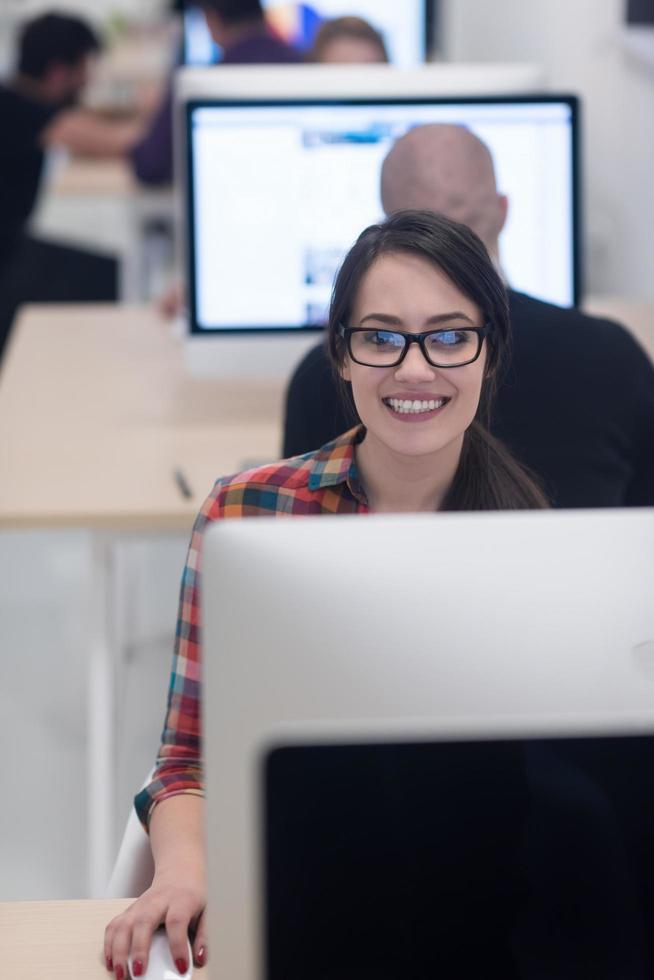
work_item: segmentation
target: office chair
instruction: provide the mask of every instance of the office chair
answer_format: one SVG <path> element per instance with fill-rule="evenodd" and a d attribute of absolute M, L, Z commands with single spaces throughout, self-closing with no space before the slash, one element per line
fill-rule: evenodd
<path fill-rule="evenodd" d="M 149 840 L 132 806 L 126 825 L 118 853 L 104 897 L 114 898 L 137 897 L 151 885 L 154 872 L 154 865 Z M 144 784 L 145 786 L 150 780 L 150 774 Z"/>

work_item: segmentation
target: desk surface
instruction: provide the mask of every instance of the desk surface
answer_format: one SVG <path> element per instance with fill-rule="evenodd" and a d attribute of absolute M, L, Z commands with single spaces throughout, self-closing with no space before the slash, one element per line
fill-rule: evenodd
<path fill-rule="evenodd" d="M 184 369 L 182 346 L 154 311 L 144 307 L 94 306 L 27 307 L 15 327 L 0 377 L 0 526 L 76 526 L 147 530 L 188 530 L 199 507 L 217 477 L 238 471 L 253 462 L 274 461 L 280 453 L 284 383 L 192 379 Z M 654 303 L 597 300 L 589 301 L 587 309 L 622 320 L 654 358 Z M 175 468 L 181 468 L 194 495 L 185 500 L 173 477 Z"/>
<path fill-rule="evenodd" d="M 145 199 L 150 198 L 171 202 L 172 209 L 172 187 L 149 188 L 137 181 L 128 162 L 122 159 L 95 159 L 71 158 L 56 169 L 48 186 L 48 193 L 63 197 L 102 197 L 125 198 L 138 196 Z"/>
<path fill-rule="evenodd" d="M 72 526 L 186 531 L 217 477 L 243 469 L 246 464 L 276 460 L 280 453 L 283 383 L 191 379 L 184 369 L 182 343 L 171 337 L 168 326 L 150 309 L 109 306 L 27 307 L 14 330 L 0 375 L 0 527 Z M 174 478 L 174 469 L 181 468 L 194 495 L 185 500 Z"/>
<path fill-rule="evenodd" d="M 59 195 L 126 196 L 136 192 L 138 184 L 128 163 L 121 159 L 80 159 L 72 158 L 64 163 L 56 170 L 48 187 L 49 192 Z"/>
<path fill-rule="evenodd" d="M 0 903 L 0 954 L 2 962 L 1 975 L 10 980 L 105 980 L 112 976 L 105 969 L 102 958 L 102 940 L 105 924 L 132 902 L 124 900 L 90 900 L 50 902 L 12 902 Z M 208 980 L 209 970 L 195 968 L 192 975 L 200 980 Z"/>

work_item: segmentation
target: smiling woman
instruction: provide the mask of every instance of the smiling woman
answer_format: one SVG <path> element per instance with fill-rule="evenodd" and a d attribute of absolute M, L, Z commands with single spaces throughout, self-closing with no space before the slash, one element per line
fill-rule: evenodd
<path fill-rule="evenodd" d="M 370 512 L 539 508 L 547 505 L 538 488 L 504 448 L 487 433 L 481 421 L 510 335 L 505 291 L 483 245 L 469 229 L 429 212 L 403 212 L 363 232 L 348 255 L 335 282 L 327 338 L 335 367 L 342 379 L 350 381 L 362 424 L 314 452 L 218 480 L 196 519 L 182 582 L 175 654 L 163 738 L 152 782 L 136 797 L 136 809 L 150 836 L 156 871 L 151 888 L 106 928 L 104 949 L 107 967 L 120 980 L 125 980 L 129 953 L 134 977 L 146 972 L 151 936 L 159 923 L 165 923 L 173 958 L 182 974 L 187 966 L 187 935 L 191 936 L 194 961 L 200 966 L 206 959 L 201 733 L 201 585 L 203 532 L 214 521 L 246 517 L 336 514 L 364 515 Z"/>
<path fill-rule="evenodd" d="M 354 401 L 363 425 L 356 458 L 371 507 L 377 511 L 512 509 L 548 506 L 533 478 L 484 427 L 500 369 L 511 339 L 506 293 L 481 241 L 467 227 L 428 211 L 400 211 L 383 223 L 366 228 L 347 256 L 335 281 L 328 328 L 328 345 L 333 365 L 341 379 L 351 383 Z"/>

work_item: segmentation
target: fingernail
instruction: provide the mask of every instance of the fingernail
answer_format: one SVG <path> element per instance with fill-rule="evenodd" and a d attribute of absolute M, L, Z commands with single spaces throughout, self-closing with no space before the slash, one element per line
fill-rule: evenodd
<path fill-rule="evenodd" d="M 115 969 L 116 980 L 124 980 L 124 971 L 122 966 L 118 965 Z"/>
<path fill-rule="evenodd" d="M 199 966 L 203 966 L 205 961 L 206 954 L 206 950 L 204 946 L 201 946 L 197 952 L 196 957 L 196 964 Z"/>
<path fill-rule="evenodd" d="M 111 957 L 106 957 L 106 967 L 108 971 L 113 971 L 113 962 Z"/>
<path fill-rule="evenodd" d="M 132 964 L 132 970 L 133 976 L 138 977 L 142 975 L 143 971 L 143 966 L 141 961 L 135 960 Z"/>
<path fill-rule="evenodd" d="M 188 968 L 186 960 L 182 958 L 178 958 L 175 962 L 179 973 L 184 974 L 186 973 Z"/>

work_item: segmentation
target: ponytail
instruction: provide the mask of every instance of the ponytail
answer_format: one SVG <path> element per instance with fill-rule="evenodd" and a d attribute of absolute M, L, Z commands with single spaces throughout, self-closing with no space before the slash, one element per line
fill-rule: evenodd
<path fill-rule="evenodd" d="M 502 443 L 487 431 L 479 421 L 475 420 L 465 433 L 460 461 L 452 484 L 441 507 L 442 511 L 545 509 L 551 506 L 536 479 L 524 466 L 519 463 Z"/>

